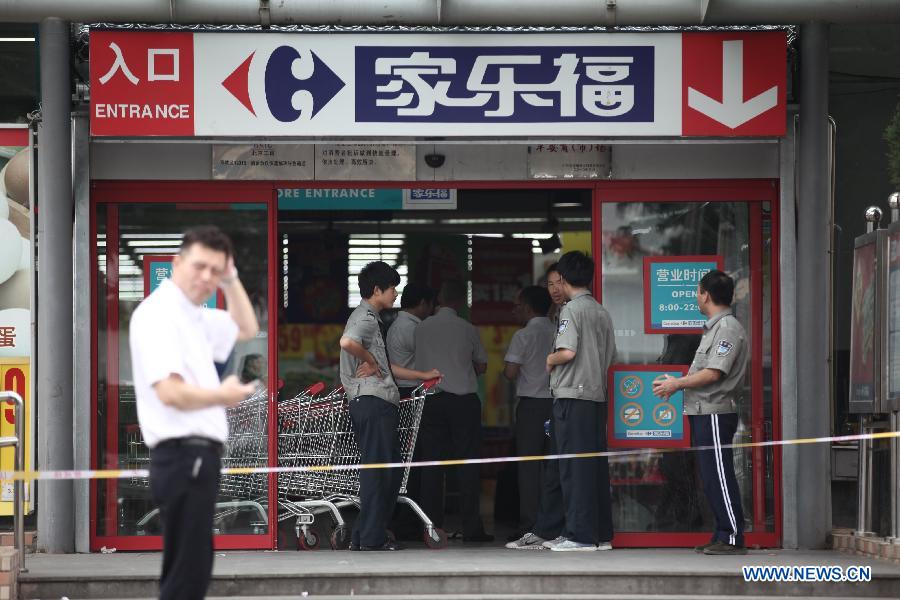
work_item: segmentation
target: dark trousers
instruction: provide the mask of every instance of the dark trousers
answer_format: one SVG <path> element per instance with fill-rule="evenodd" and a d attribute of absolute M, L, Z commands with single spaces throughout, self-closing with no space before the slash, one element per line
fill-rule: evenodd
<path fill-rule="evenodd" d="M 395 405 L 375 396 L 360 396 L 350 401 L 350 416 L 363 464 L 401 462 L 398 436 L 399 410 Z M 351 537 L 353 543 L 363 546 L 381 546 L 387 541 L 386 529 L 393 513 L 402 479 L 403 468 L 385 469 L 361 469 L 360 474 L 360 512 L 357 517 Z"/>
<path fill-rule="evenodd" d="M 732 444 L 738 423 L 738 415 L 734 413 L 704 415 L 690 415 L 691 437 L 693 446 L 710 446 L 715 448 L 697 452 L 700 475 L 705 495 L 714 514 L 716 526 L 711 541 L 718 541 L 738 546 L 744 546 L 744 519 L 739 486 L 735 474 L 732 449 L 721 446 Z"/>
<path fill-rule="evenodd" d="M 544 431 L 544 424 L 552 414 L 553 398 L 520 397 L 517 407 L 515 429 L 516 451 L 519 456 L 545 455 L 549 441 Z M 521 525 L 529 531 L 536 520 L 542 488 L 542 473 L 545 469 L 541 461 L 524 461 L 518 463 L 518 482 Z"/>
<path fill-rule="evenodd" d="M 608 461 L 607 457 L 566 459 L 560 461 L 560 476 L 565 514 L 565 526 L 562 536 L 577 542 L 594 544 L 611 541 L 613 535 Z M 605 452 L 607 448 L 606 429 L 607 424 L 606 403 L 579 399 L 557 398 L 554 404 L 554 423 L 557 433 L 557 440 L 560 454 L 576 453 Z"/>
<path fill-rule="evenodd" d="M 220 450 L 213 447 L 191 446 L 174 446 L 165 444 L 151 450 L 150 478 L 151 494 L 160 511 L 163 529 L 163 561 L 160 585 L 160 599 L 165 600 L 186 599 L 194 600 L 205 597 L 213 567 L 213 520 L 221 467 Z"/>
<path fill-rule="evenodd" d="M 536 519 L 529 531 L 547 540 L 551 540 L 561 535 L 565 525 L 565 516 L 559 466 L 561 462 L 557 459 L 542 461 L 541 490 Z M 554 455 L 558 453 L 558 445 L 556 441 L 556 429 L 551 409 L 550 426 L 547 454 Z"/>
<path fill-rule="evenodd" d="M 421 460 L 467 459 L 480 457 L 482 435 L 480 398 L 475 394 L 458 395 L 445 392 L 440 392 L 426 398 L 416 445 L 421 448 Z M 454 472 L 459 481 L 460 509 L 464 537 L 483 534 L 483 525 L 480 514 L 480 464 L 449 467 L 422 467 L 420 477 L 420 506 L 437 527 L 443 527 L 444 517 L 445 475 Z"/>

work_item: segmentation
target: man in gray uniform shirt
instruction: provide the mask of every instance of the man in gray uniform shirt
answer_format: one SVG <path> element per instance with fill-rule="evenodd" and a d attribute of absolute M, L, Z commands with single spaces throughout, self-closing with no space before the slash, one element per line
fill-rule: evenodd
<path fill-rule="evenodd" d="M 401 309 L 393 323 L 388 330 L 386 341 L 388 354 L 393 364 L 410 369 L 415 369 L 415 330 L 422 320 L 431 315 L 434 309 L 434 292 L 426 286 L 413 282 L 408 282 L 404 288 L 401 298 Z M 398 379 L 397 383 L 402 398 L 410 397 L 414 388 L 418 386 L 420 382 L 416 380 Z"/>
<path fill-rule="evenodd" d="M 478 394 L 478 376 L 486 371 L 487 354 L 477 329 L 469 322 L 459 316 L 458 312 L 466 305 L 466 287 L 460 281 L 448 281 L 443 284 L 439 296 L 440 307 L 435 315 L 423 321 L 416 329 L 416 366 L 433 365 L 444 375 L 438 387 L 439 391 L 426 399 L 417 442 L 420 446 L 422 460 L 467 459 L 480 457 L 482 436 L 481 403 Z M 492 541 L 494 537 L 484 532 L 480 511 L 480 464 L 452 467 L 459 479 L 460 509 L 462 519 L 463 541 L 468 542 L 481 542 Z M 443 527 L 444 507 L 444 467 L 424 467 L 421 473 L 421 506 L 438 527 Z"/>
<path fill-rule="evenodd" d="M 554 396 L 553 416 L 558 452 L 562 454 L 604 452 L 607 448 L 607 372 L 616 355 L 614 331 L 609 314 L 592 296 L 588 289 L 594 274 L 594 261 L 581 252 L 574 251 L 565 254 L 558 263 L 558 270 L 568 302 L 561 310 L 553 353 L 547 357 L 547 368 L 551 375 L 550 386 Z M 543 545 L 555 551 L 581 551 L 610 550 L 613 536 L 608 461 L 605 457 L 560 460 L 559 468 L 565 514 L 565 526 L 560 537 Z"/>
<path fill-rule="evenodd" d="M 363 464 L 401 462 L 398 436 L 399 414 L 399 393 L 393 377 L 422 380 L 441 377 L 437 370 L 415 371 L 391 364 L 388 358 L 379 313 L 393 306 L 397 296 L 396 285 L 401 281 L 397 271 L 381 260 L 365 265 L 358 277 L 360 293 L 363 299 L 358 307 L 351 313 L 340 341 L 340 378 L 349 402 L 350 417 Z M 400 550 L 401 546 L 388 538 L 386 530 L 394 509 L 402 480 L 403 469 L 364 469 L 360 471 L 360 508 L 351 537 L 351 550 Z"/>
<path fill-rule="evenodd" d="M 745 379 L 748 351 L 745 331 L 731 311 L 734 289 L 734 280 L 722 271 L 712 270 L 703 277 L 698 285 L 697 302 L 700 310 L 708 319 L 704 326 L 704 332 L 688 374 L 679 378 L 670 377 L 654 382 L 653 391 L 658 396 L 667 398 L 677 391 L 684 389 L 684 412 L 689 416 L 693 446 L 713 448 L 697 452 L 704 492 L 715 516 L 716 528 L 709 543 L 696 547 L 695 551 L 710 555 L 741 555 L 747 552 L 744 546 L 744 521 L 740 491 L 735 473 L 732 449 L 721 447 L 732 444 L 738 425 L 737 400 Z"/>

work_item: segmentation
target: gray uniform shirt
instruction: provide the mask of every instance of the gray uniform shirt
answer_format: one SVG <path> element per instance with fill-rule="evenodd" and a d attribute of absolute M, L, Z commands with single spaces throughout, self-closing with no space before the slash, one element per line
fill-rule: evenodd
<path fill-rule="evenodd" d="M 395 365 L 409 369 L 415 369 L 415 331 L 421 320 L 417 317 L 406 311 L 401 310 L 398 314 L 396 319 L 388 331 L 386 343 L 391 362 Z M 421 383 L 417 380 L 407 380 L 397 379 L 397 385 L 404 387 L 415 387 Z"/>
<path fill-rule="evenodd" d="M 479 333 L 475 326 L 459 316 L 456 311 L 448 307 L 440 307 L 436 314 L 426 319 L 416 328 L 415 337 L 416 357 L 415 361 L 417 370 L 427 371 L 436 367 L 444 377 L 437 387 L 442 391 L 458 395 L 474 394 L 478 392 L 478 382 L 473 363 L 487 364 L 487 353 L 481 341 Z"/>
<path fill-rule="evenodd" d="M 363 300 L 351 314 L 347 322 L 343 335 L 359 343 L 373 355 L 381 372 L 381 377 L 374 375 L 363 378 L 356 377 L 356 372 L 362 361 L 342 349 L 340 353 L 340 378 L 345 391 L 350 398 L 366 395 L 375 396 L 399 406 L 399 392 L 388 363 L 384 341 L 379 328 L 381 320 L 378 314 L 369 303 Z"/>
<path fill-rule="evenodd" d="M 586 290 L 576 294 L 562 309 L 560 313 L 554 350 L 567 349 L 576 352 L 575 357 L 567 363 L 554 367 L 550 375 L 550 387 L 554 397 L 581 399 L 602 402 L 607 401 L 607 374 L 616 354 L 614 330 L 610 316 L 604 307 Z"/>
<path fill-rule="evenodd" d="M 704 325 L 704 332 L 688 374 L 693 374 L 707 368 L 720 371 L 723 375 L 719 380 L 702 388 L 684 389 L 684 413 L 690 415 L 732 413 L 736 411 L 736 403 L 739 388 L 743 385 L 747 366 L 747 353 L 746 334 L 741 324 L 732 314 L 729 309 L 711 318 Z"/>

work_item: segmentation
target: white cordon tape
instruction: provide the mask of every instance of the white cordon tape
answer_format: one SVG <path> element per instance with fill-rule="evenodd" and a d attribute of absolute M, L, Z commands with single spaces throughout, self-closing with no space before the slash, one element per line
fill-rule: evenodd
<path fill-rule="evenodd" d="M 677 448 L 633 449 L 600 452 L 500 457 L 409 462 L 283 467 L 228 467 L 220 469 L 222 475 L 238 475 L 295 473 L 415 467 L 452 466 L 471 464 L 489 464 L 568 459 L 608 457 L 613 462 L 627 462 L 630 457 L 645 457 L 656 454 L 683 452 L 693 452 L 717 449 L 741 449 L 763 447 L 774 447 L 867 440 L 900 438 L 900 430 L 877 433 L 758 442 L 739 443 L 726 445 Z M 34 471 L 0 471 L 0 480 L 6 481 L 119 479 L 128 478 L 149 478 L 149 469 L 117 470 L 56 470 Z"/>

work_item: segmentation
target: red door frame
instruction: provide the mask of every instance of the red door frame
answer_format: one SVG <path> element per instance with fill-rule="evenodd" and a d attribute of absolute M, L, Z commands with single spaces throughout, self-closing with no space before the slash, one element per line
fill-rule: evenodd
<path fill-rule="evenodd" d="M 770 179 L 730 180 L 561 181 L 557 180 L 418 182 L 352 181 L 273 181 L 269 182 L 219 181 L 93 181 L 91 187 L 91 212 L 92 364 L 97 365 L 97 295 L 96 208 L 98 204 L 161 203 L 181 203 L 226 204 L 246 202 L 264 202 L 268 205 L 269 271 L 269 290 L 277 289 L 278 243 L 277 189 L 283 187 L 332 188 L 429 188 L 438 187 L 460 189 L 583 189 L 592 191 L 592 246 L 594 256 L 602 256 L 602 204 L 609 202 L 750 202 L 751 281 L 760 282 L 762 263 L 761 203 L 769 202 L 772 225 L 770 257 L 771 273 L 773 439 L 781 439 L 780 366 L 780 317 L 778 287 L 778 182 Z M 781 451 L 777 446 L 773 450 L 774 506 L 775 532 L 762 532 L 765 497 L 765 458 L 762 449 L 753 450 L 754 480 L 753 509 L 755 531 L 745 534 L 747 546 L 780 547 L 782 533 L 781 486 Z M 753 440 L 763 439 L 757 424 L 762 421 L 762 286 L 751 284 L 751 310 L 756 317 L 753 322 L 752 390 Z M 685 547 L 707 542 L 709 533 L 667 532 L 623 532 L 616 535 L 614 542 L 617 547 Z M 96 518 L 97 480 L 91 482 L 91 550 L 96 552 L 103 544 L 125 550 L 161 550 L 161 538 L 157 536 L 98 536 Z M 265 549 L 277 547 L 277 522 L 270 507 L 269 535 L 216 535 L 216 549 Z M 277 323 L 269 317 L 269 382 L 276 382 L 278 369 Z M 276 422 L 269 418 L 269 464 L 274 467 L 276 459 Z M 92 369 L 92 417 L 97 415 L 97 369 Z M 92 468 L 101 468 L 96 436 L 91 435 Z M 117 418 L 108 435 L 107 446 L 114 449 L 118 447 Z M 269 293 L 269 315 L 278 315 L 277 294 Z M 269 479 L 269 498 L 276 498 L 276 480 L 273 474 Z M 596 282 L 602 282 L 602 261 L 596 260 Z M 275 393 L 269 395 L 270 415 L 274 414 Z M 111 362 L 119 358 L 109 351 Z M 117 298 L 117 280 L 106 286 L 114 285 Z M 113 317 L 107 314 L 108 327 Z M 116 500 L 113 492 L 108 499 Z"/>

